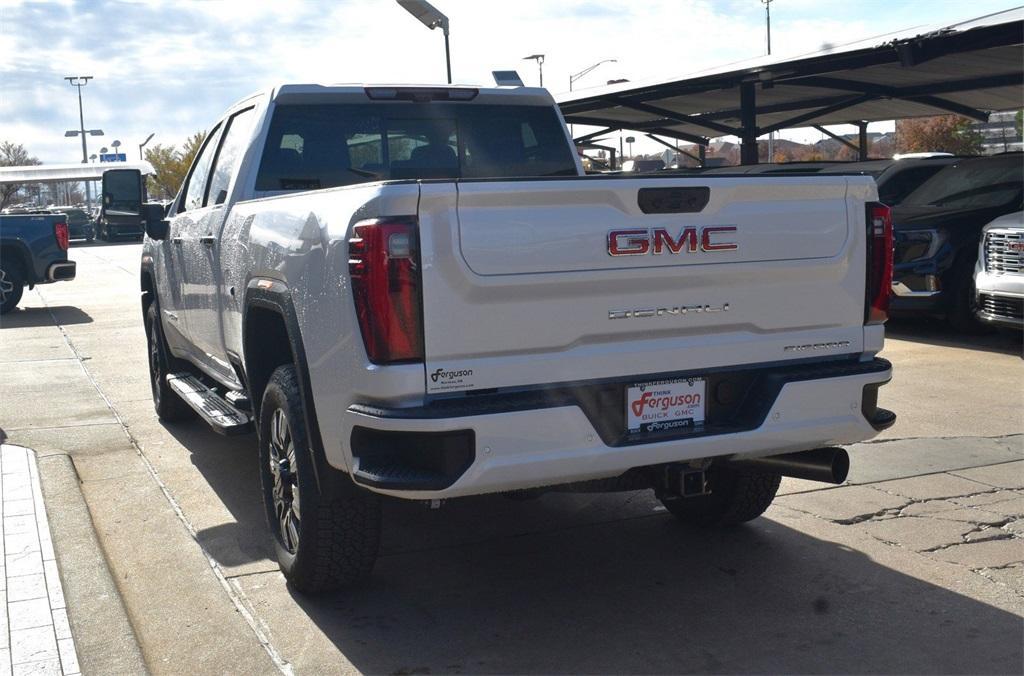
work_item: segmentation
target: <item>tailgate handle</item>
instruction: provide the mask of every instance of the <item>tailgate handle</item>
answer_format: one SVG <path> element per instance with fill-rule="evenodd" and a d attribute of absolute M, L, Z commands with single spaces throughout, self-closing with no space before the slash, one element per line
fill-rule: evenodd
<path fill-rule="evenodd" d="M 702 211 L 708 203 L 710 195 L 710 187 L 702 186 L 699 187 L 642 188 L 638 192 L 637 203 L 642 212 L 647 214 L 698 213 Z"/>

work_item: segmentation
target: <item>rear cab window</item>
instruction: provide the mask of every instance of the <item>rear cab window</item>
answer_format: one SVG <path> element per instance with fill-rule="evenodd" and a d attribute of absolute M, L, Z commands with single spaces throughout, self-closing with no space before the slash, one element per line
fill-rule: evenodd
<path fill-rule="evenodd" d="M 551 106 L 473 104 L 440 102 L 420 103 L 374 103 L 342 104 L 281 104 L 275 108 L 256 181 L 256 191 L 309 190 L 382 180 L 409 179 L 507 178 L 577 175 L 576 164 L 559 118 Z"/>

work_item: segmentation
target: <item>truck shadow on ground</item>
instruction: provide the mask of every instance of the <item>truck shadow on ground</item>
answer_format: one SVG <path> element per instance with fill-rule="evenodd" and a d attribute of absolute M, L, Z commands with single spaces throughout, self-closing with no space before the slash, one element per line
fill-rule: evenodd
<path fill-rule="evenodd" d="M 649 493 L 585 496 L 549 495 L 525 506 L 493 498 L 458 501 L 432 514 L 418 505 L 390 505 L 390 534 L 384 554 L 367 588 L 321 600 L 292 595 L 312 621 L 357 668 L 368 673 L 478 673 L 883 672 L 973 672 L 1015 670 L 1021 665 L 1021 618 L 877 564 L 863 554 L 808 535 L 767 518 L 729 531 L 700 531 L 684 527 L 656 507 Z"/>
<path fill-rule="evenodd" d="M 256 439 L 254 435 L 223 437 L 214 433 L 203 422 L 197 421 L 162 425 L 189 452 L 191 462 L 203 476 L 234 518 L 235 521 L 197 531 L 197 540 L 220 565 L 229 568 L 263 560 L 273 560 L 273 551 L 259 491 Z"/>
<path fill-rule="evenodd" d="M 18 308 L 0 317 L 0 328 L 24 328 L 54 325 L 54 317 L 57 317 L 59 324 L 68 325 L 93 323 L 93 319 L 88 313 L 74 306 L 51 306 L 49 307 L 26 307 Z"/>
<path fill-rule="evenodd" d="M 901 318 L 889 320 L 886 324 L 886 338 L 911 341 L 937 346 L 960 348 L 1020 356 L 1024 347 L 1024 336 L 1021 332 L 1007 329 L 1000 330 L 992 329 L 976 334 L 959 333 L 943 321 L 929 318 Z"/>
<path fill-rule="evenodd" d="M 381 556 L 370 581 L 356 590 L 309 598 L 286 588 L 280 575 L 236 578 L 277 648 L 300 674 L 338 670 L 339 652 L 361 672 L 387 674 L 492 673 L 638 673 L 723 672 L 1004 673 L 1019 670 L 1021 617 L 878 564 L 866 555 L 797 530 L 782 511 L 735 529 L 703 531 L 684 527 L 662 510 L 649 491 L 613 494 L 550 494 L 524 503 L 497 496 L 453 500 L 432 511 L 422 503 L 393 500 L 386 502 Z M 262 570 L 274 570 L 268 529 L 259 497 L 255 437 L 221 438 L 198 423 L 165 426 L 192 454 L 192 461 L 236 520 L 198 532 L 199 543 L 225 568 L 264 560 Z"/>

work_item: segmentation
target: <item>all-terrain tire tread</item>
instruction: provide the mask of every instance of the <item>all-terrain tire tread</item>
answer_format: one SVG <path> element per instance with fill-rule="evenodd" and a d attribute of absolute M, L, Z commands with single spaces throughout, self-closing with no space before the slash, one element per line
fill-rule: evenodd
<path fill-rule="evenodd" d="M 770 506 L 774 499 L 781 482 L 781 476 L 777 474 L 749 472 L 742 472 L 737 475 L 734 493 L 727 510 L 719 519 L 719 525 L 734 525 L 746 522 L 758 517 Z"/>
<path fill-rule="evenodd" d="M 781 476 L 773 473 L 755 472 L 733 469 L 713 468 L 711 477 L 712 493 L 706 496 L 685 498 L 681 497 L 665 497 L 662 501 L 667 510 L 683 523 L 704 527 L 737 525 L 757 518 L 768 508 L 774 499 L 781 482 Z"/>
<path fill-rule="evenodd" d="M 365 579 L 372 571 L 379 549 L 381 526 L 381 498 L 350 483 L 338 482 L 347 488 L 338 495 L 317 494 L 314 513 L 315 529 L 301 533 L 308 546 L 308 537 L 313 534 L 313 547 L 303 552 L 311 555 L 309 564 L 297 566 L 299 573 L 288 576 L 289 581 L 298 591 L 308 594 L 331 591 L 350 586 Z M 272 374 L 268 385 L 280 388 L 288 401 L 291 412 L 301 417 L 301 394 L 294 366 L 285 365 L 277 368 Z M 303 513 L 306 513 L 308 492 L 303 495 Z M 303 437 L 308 438 L 307 431 L 303 429 Z"/>

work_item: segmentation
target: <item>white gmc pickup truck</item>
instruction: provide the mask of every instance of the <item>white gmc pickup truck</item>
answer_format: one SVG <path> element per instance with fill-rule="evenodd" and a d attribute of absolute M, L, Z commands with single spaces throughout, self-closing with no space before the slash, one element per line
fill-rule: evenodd
<path fill-rule="evenodd" d="M 877 389 L 891 378 L 891 365 L 880 357 L 892 267 L 892 224 L 870 178 L 858 176 L 585 176 L 559 111 L 546 90 L 526 88 L 284 85 L 237 102 L 213 125 L 170 212 L 138 202 L 148 235 L 142 259 L 141 284 L 155 411 L 166 422 L 197 414 L 222 434 L 257 431 L 264 501 L 282 571 L 295 589 L 310 592 L 353 583 L 370 572 L 378 549 L 382 496 L 429 501 L 495 492 L 524 497 L 547 490 L 651 490 L 682 521 L 715 526 L 751 520 L 767 509 L 784 475 L 842 483 L 849 464 L 841 445 L 868 439 L 893 423 L 896 415 L 877 406 Z"/>

